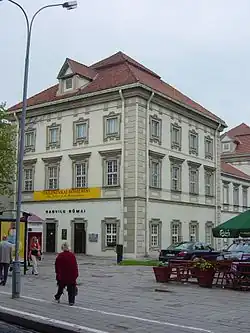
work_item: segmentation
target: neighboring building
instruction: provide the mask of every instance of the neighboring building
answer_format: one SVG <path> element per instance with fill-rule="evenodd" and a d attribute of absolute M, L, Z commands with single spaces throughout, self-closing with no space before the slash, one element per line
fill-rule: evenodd
<path fill-rule="evenodd" d="M 67 58 L 58 75 L 59 83 L 28 99 L 25 145 L 24 186 L 22 209 L 30 211 L 45 220 L 44 227 L 44 251 L 51 252 L 58 251 L 62 242 L 67 239 L 75 252 L 97 255 L 115 255 L 114 245 L 118 243 L 123 244 L 126 256 L 142 256 L 155 253 L 160 248 L 183 239 L 208 241 L 212 239 L 212 226 L 221 223 L 220 208 L 221 187 L 220 166 L 220 133 L 227 126 L 223 121 L 204 108 L 161 80 L 158 75 L 119 51 L 118 53 L 89 67 Z M 20 117 L 21 103 L 9 109 Z"/>
<path fill-rule="evenodd" d="M 222 152 L 221 159 L 226 162 L 229 162 L 245 173 L 250 175 L 250 127 L 243 123 L 238 126 L 234 128 L 223 134 L 221 138 L 222 146 Z"/>

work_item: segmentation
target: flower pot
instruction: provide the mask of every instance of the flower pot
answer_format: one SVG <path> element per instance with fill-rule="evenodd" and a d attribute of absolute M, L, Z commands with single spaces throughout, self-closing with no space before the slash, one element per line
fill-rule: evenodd
<path fill-rule="evenodd" d="M 191 269 L 191 274 L 192 278 L 197 278 L 198 280 L 200 273 L 200 269 L 196 267 L 195 267 Z"/>
<path fill-rule="evenodd" d="M 165 283 L 163 282 L 168 282 L 169 280 L 170 275 L 170 271 L 169 267 L 153 267 L 153 269 L 155 276 L 156 282 Z"/>
<path fill-rule="evenodd" d="M 201 287 L 212 288 L 213 280 L 215 272 L 215 270 L 213 269 L 207 269 L 209 270 L 200 271 L 198 277 L 197 276 L 198 282 Z"/>

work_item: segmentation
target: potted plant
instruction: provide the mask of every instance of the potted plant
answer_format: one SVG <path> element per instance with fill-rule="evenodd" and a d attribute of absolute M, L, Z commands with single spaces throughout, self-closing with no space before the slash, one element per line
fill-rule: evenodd
<path fill-rule="evenodd" d="M 215 264 L 202 258 L 200 258 L 193 262 L 193 269 L 195 270 L 195 274 L 197 278 L 199 285 L 203 287 L 211 288 L 212 286 L 214 276 L 215 272 Z"/>
<path fill-rule="evenodd" d="M 168 282 L 171 274 L 170 271 L 170 269 L 167 261 L 166 263 L 163 262 L 159 262 L 159 264 L 158 266 L 154 266 L 153 269 L 155 276 L 156 282 L 162 282 L 160 283 Z"/>

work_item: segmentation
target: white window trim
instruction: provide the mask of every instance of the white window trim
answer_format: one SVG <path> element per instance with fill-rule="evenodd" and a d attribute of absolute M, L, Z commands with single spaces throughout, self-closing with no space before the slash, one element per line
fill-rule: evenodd
<path fill-rule="evenodd" d="M 42 158 L 43 162 L 44 160 L 45 168 L 45 186 L 44 184 L 45 190 L 58 190 L 60 187 L 60 164 L 62 157 L 63 156 L 53 156 L 55 157 L 47 158 Z M 49 177 L 48 172 L 50 167 L 56 167 L 57 169 L 57 188 L 53 189 L 50 189 L 49 186 Z"/>
<path fill-rule="evenodd" d="M 231 150 L 231 142 L 226 142 L 222 143 L 222 152 L 230 152 Z"/>
<path fill-rule="evenodd" d="M 208 135 L 209 136 L 205 136 L 204 143 L 205 158 L 208 159 L 212 160 L 213 159 L 214 149 L 214 142 L 213 138 L 212 138 Z M 208 147 L 211 147 L 211 151 L 209 151 Z"/>
<path fill-rule="evenodd" d="M 169 156 L 170 164 L 170 172 L 171 188 L 171 192 L 181 192 L 182 190 L 182 165 L 184 161 L 184 159 L 181 159 L 174 156 Z M 178 168 L 179 170 L 178 188 L 179 189 L 174 189 L 173 186 L 173 168 Z"/>
<path fill-rule="evenodd" d="M 36 140 L 36 129 L 32 129 L 34 128 L 30 129 L 27 129 L 25 132 L 25 136 L 24 141 L 25 139 L 25 145 L 24 150 L 25 148 L 25 153 L 28 152 L 35 152 Z M 31 141 L 33 141 L 30 145 L 26 145 L 27 140 L 27 136 L 29 135 L 33 135 L 33 140 Z"/>
<path fill-rule="evenodd" d="M 73 77 L 67 77 L 69 78 L 65 78 L 64 81 L 64 91 L 70 91 L 74 89 L 74 81 Z M 72 84 L 70 88 L 67 88 L 67 81 L 70 80 L 71 80 L 71 84 Z"/>
<path fill-rule="evenodd" d="M 205 224 L 205 243 L 213 247 L 214 245 L 214 241 L 213 236 L 212 229 L 214 226 L 213 222 L 209 221 L 208 220 Z M 210 232 L 210 238 L 211 242 L 208 242 L 207 237 L 208 231 L 207 233 L 208 229 Z"/>
<path fill-rule="evenodd" d="M 240 190 L 240 185 L 238 184 L 233 184 L 233 206 L 235 207 L 239 207 L 240 203 L 239 204 Z M 237 193 L 237 196 L 234 195 Z M 236 199 L 238 200 L 235 200 Z"/>
<path fill-rule="evenodd" d="M 189 240 L 194 242 L 198 242 L 199 240 L 199 223 L 196 221 L 190 221 L 189 226 Z M 193 227 L 195 228 L 195 233 L 191 232 Z M 195 237 L 195 238 L 193 241 L 192 238 L 193 234 Z"/>
<path fill-rule="evenodd" d="M 89 168 L 89 160 L 91 155 L 91 151 L 90 153 L 84 153 L 74 154 L 70 154 L 69 157 L 72 161 L 72 188 L 87 188 L 88 186 Z M 76 187 L 76 166 L 77 164 L 81 164 L 84 163 L 86 164 L 86 187 Z"/>
<path fill-rule="evenodd" d="M 119 149 L 115 149 L 117 150 L 113 150 L 107 151 L 109 150 L 103 151 L 99 151 L 99 153 L 102 157 L 103 161 L 103 187 L 110 188 L 115 188 L 120 187 L 120 170 L 121 154 L 121 150 Z M 116 160 L 117 162 L 117 184 L 111 185 L 108 184 L 107 164 L 107 163 L 111 160 Z"/>
<path fill-rule="evenodd" d="M 214 197 L 215 185 L 214 183 L 215 179 L 215 170 L 209 168 L 205 166 L 204 167 L 204 178 L 205 192 L 205 196 L 208 197 Z M 207 179 L 208 179 L 207 176 L 210 176 L 211 182 L 212 183 L 208 184 Z M 208 188 L 210 189 L 209 191 L 207 190 Z"/>
<path fill-rule="evenodd" d="M 157 250 L 161 249 L 162 244 L 161 240 L 162 236 L 162 221 L 159 219 L 151 219 L 149 223 L 149 244 L 150 250 Z M 158 229 L 157 238 L 158 241 L 156 245 L 152 243 L 152 238 L 154 234 L 153 235 L 152 230 L 154 226 L 157 226 Z"/>
<path fill-rule="evenodd" d="M 199 195 L 199 168 L 195 166 L 190 165 L 189 168 L 189 194 L 192 195 Z M 194 171 L 195 173 L 195 178 L 194 182 L 192 181 L 191 176 Z M 192 182 L 193 183 L 194 183 L 194 190 L 192 188 Z"/>
<path fill-rule="evenodd" d="M 21 191 L 26 192 L 33 192 L 34 190 L 35 173 L 35 165 L 37 161 L 37 159 L 31 159 L 29 160 L 24 160 L 23 171 L 24 173 L 24 170 L 28 170 L 26 169 L 32 170 L 32 188 L 30 190 L 26 190 L 25 187 L 25 174 L 23 174 L 23 190 Z"/>
<path fill-rule="evenodd" d="M 247 208 L 248 206 L 248 187 L 246 186 L 242 186 L 242 204 L 243 208 Z"/>
<path fill-rule="evenodd" d="M 229 205 L 229 182 L 223 182 L 223 205 Z M 225 194 L 225 188 L 226 190 L 226 197 Z"/>
<path fill-rule="evenodd" d="M 108 224 L 116 224 L 116 244 L 119 244 L 119 238 L 120 224 L 120 220 L 115 217 L 105 217 L 101 222 L 101 228 L 102 232 L 101 241 L 101 245 L 102 251 L 112 250 L 116 250 L 115 249 L 114 247 L 107 246 L 107 241 L 106 243 L 107 237 L 106 229 Z"/>
<path fill-rule="evenodd" d="M 171 220 L 170 229 L 171 227 L 170 233 L 171 237 L 170 242 L 172 244 L 179 242 L 183 241 L 182 240 L 182 223 L 178 220 L 173 220 L 172 222 Z M 174 225 L 175 227 L 176 225 L 178 229 L 178 233 L 176 234 L 172 233 Z M 176 242 L 173 242 L 173 237 L 177 237 Z"/>

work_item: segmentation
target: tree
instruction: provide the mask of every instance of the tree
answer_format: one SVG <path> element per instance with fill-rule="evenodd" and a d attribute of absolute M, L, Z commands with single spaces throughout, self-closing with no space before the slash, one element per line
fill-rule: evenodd
<path fill-rule="evenodd" d="M 6 103 L 0 103 L 0 195 L 9 196 L 13 193 L 13 183 L 16 177 L 16 138 L 17 140 L 16 131 L 16 126 L 14 125 L 8 120 L 9 116 L 6 110 Z"/>

